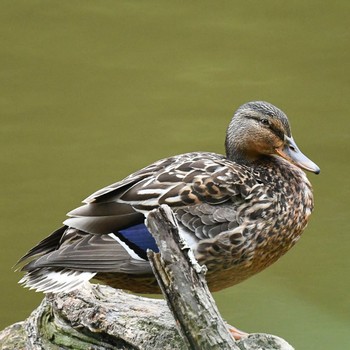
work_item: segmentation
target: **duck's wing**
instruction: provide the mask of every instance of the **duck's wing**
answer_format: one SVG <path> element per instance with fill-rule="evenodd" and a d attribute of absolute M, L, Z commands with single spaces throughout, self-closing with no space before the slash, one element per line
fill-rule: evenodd
<path fill-rule="evenodd" d="M 222 225 L 228 225 L 230 220 L 234 220 L 232 213 L 227 211 L 236 202 L 247 196 L 256 182 L 250 171 L 243 166 L 230 162 L 222 156 L 210 153 L 191 153 L 157 162 L 131 175 L 125 179 L 96 192 L 85 200 L 86 204 L 70 212 L 64 228 L 56 231 L 26 254 L 20 261 L 35 258 L 22 268 L 29 273 L 22 282 L 29 286 L 47 291 L 52 290 L 53 282 L 62 287 L 62 282 L 56 281 L 57 271 L 62 272 L 66 282 L 70 270 L 95 273 L 100 272 L 117 272 L 139 274 L 151 273 L 146 254 L 147 249 L 157 250 L 154 240 L 143 223 L 148 212 L 162 204 L 167 204 L 179 213 L 178 217 L 182 224 L 198 239 L 209 237 L 223 229 Z M 40 270 L 48 269 L 46 275 Z M 221 211 L 216 210 L 224 206 Z M 43 287 L 46 282 L 48 287 Z"/>
<path fill-rule="evenodd" d="M 63 224 L 87 232 L 97 234 L 105 234 L 143 222 L 144 216 L 151 210 L 162 204 L 167 204 L 174 209 L 205 204 L 214 206 L 227 202 L 233 202 L 235 198 L 240 199 L 248 195 L 251 190 L 257 183 L 250 170 L 243 166 L 229 161 L 222 156 L 211 153 L 191 153 L 159 161 L 133 174 L 121 181 L 106 187 L 96 192 L 84 200 L 86 204 L 68 213 L 69 218 Z"/>
<path fill-rule="evenodd" d="M 212 237 L 237 225 L 238 221 L 236 214 L 237 207 L 249 194 L 257 184 L 256 179 L 247 168 L 227 160 L 222 156 L 210 153 L 190 153 L 156 162 L 123 180 L 96 192 L 85 200 L 86 204 L 68 213 L 69 218 L 64 221 L 66 229 L 57 231 L 40 243 L 23 257 L 22 261 L 38 254 L 43 255 L 50 253 L 51 256 L 37 261 L 45 264 L 51 261 L 68 264 L 68 254 L 76 263 L 76 267 L 82 269 L 89 263 L 88 253 L 98 261 L 102 254 L 105 258 L 103 264 L 95 264 L 96 269 L 116 271 L 115 262 L 131 259 L 147 260 L 146 253 L 147 249 L 157 250 L 154 240 L 143 223 L 148 212 L 162 204 L 170 205 L 176 213 L 179 223 L 188 233 L 190 239 L 199 240 Z M 130 273 L 134 267 L 130 266 Z M 115 248 L 117 242 L 119 247 Z"/>

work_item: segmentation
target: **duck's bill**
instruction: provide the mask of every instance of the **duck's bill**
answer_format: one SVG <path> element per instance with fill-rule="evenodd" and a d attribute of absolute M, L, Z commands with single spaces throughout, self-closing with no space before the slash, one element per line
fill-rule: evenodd
<path fill-rule="evenodd" d="M 318 174 L 320 173 L 320 168 L 300 151 L 292 137 L 285 136 L 285 144 L 283 147 L 276 149 L 276 153 L 285 159 L 289 161 L 299 167 L 305 170 Z"/>

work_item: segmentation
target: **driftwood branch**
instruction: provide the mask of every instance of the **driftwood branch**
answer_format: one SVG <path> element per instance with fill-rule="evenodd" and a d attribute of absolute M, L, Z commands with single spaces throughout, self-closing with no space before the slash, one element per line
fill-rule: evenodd
<path fill-rule="evenodd" d="M 185 242 L 178 236 L 176 224 L 169 208 L 163 207 L 149 215 L 147 225 L 156 238 L 162 255 L 150 253 L 150 260 L 167 301 L 140 297 L 133 295 L 102 285 L 88 285 L 70 293 L 48 294 L 37 309 L 25 321 L 17 323 L 0 332 L 0 350 L 23 349 L 34 350 L 45 349 L 89 349 L 93 350 L 112 349 L 164 350 L 201 349 L 238 349 L 242 350 L 263 349 L 293 350 L 293 348 L 282 339 L 268 334 L 253 334 L 236 342 L 232 340 L 209 292 L 205 282 L 204 269 L 197 264 Z"/>
<path fill-rule="evenodd" d="M 183 337 L 189 344 L 188 348 L 198 350 L 231 349 L 235 350 L 239 349 L 228 330 L 226 323 L 222 319 L 205 281 L 206 268 L 199 266 L 186 242 L 180 237 L 175 218 L 170 208 L 164 205 L 157 210 L 150 213 L 147 220 L 147 226 L 154 236 L 161 252 L 161 256 L 150 251 L 149 258 L 154 272 L 171 311 L 178 322 L 180 331 Z"/>

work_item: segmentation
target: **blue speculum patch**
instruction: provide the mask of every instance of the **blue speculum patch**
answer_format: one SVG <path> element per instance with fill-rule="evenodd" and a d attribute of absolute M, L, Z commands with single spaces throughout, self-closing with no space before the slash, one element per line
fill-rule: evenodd
<path fill-rule="evenodd" d="M 156 244 L 155 240 L 151 234 L 148 230 L 144 223 L 141 224 L 138 224 L 118 231 L 119 238 L 123 240 L 126 244 L 130 244 L 130 248 L 134 250 L 139 255 L 143 258 L 145 258 L 146 252 L 148 248 L 155 252 L 160 252 Z"/>

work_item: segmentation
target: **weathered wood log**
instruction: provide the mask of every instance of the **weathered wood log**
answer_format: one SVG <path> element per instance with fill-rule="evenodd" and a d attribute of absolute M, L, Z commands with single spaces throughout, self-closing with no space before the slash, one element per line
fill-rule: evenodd
<path fill-rule="evenodd" d="M 108 349 L 139 350 L 180 350 L 187 349 L 187 346 L 178 332 L 175 321 L 164 300 L 160 300 L 141 297 L 130 294 L 102 285 L 90 285 L 70 293 L 51 294 L 46 296 L 39 307 L 25 321 L 17 323 L 7 328 L 0 333 L 0 349 L 5 350 L 73 349 L 96 350 Z M 284 340 L 277 337 L 265 334 L 253 334 L 235 343 L 240 350 L 266 349 L 293 350 Z"/>
<path fill-rule="evenodd" d="M 99 350 L 106 349 L 144 350 L 231 349 L 249 350 L 254 349 L 265 349 L 294 350 L 291 346 L 282 339 L 271 335 L 263 334 L 253 334 L 236 342 L 232 340 L 210 294 L 205 282 L 203 267 L 197 264 L 190 250 L 177 233 L 177 228 L 170 209 L 163 207 L 151 214 L 148 219 L 148 226 L 157 239 L 162 258 L 157 254 L 150 254 L 155 273 L 167 300 L 169 308 L 164 300 L 145 298 L 126 293 L 106 286 L 89 284 L 70 293 L 48 294 L 37 309 L 25 321 L 17 323 L 0 332 L 0 349 L 6 350 L 73 349 Z"/>
<path fill-rule="evenodd" d="M 102 285 L 88 285 L 70 293 L 48 294 L 44 299 L 41 304 L 30 316 L 26 321 L 14 325 L 4 330 L 0 336 L 1 349 L 26 349 L 30 350 L 45 349 L 92 349 L 96 350 L 111 349 L 170 349 L 186 349 L 182 340 L 176 329 L 175 321 L 167 308 L 164 300 L 150 299 L 133 295 Z"/>

